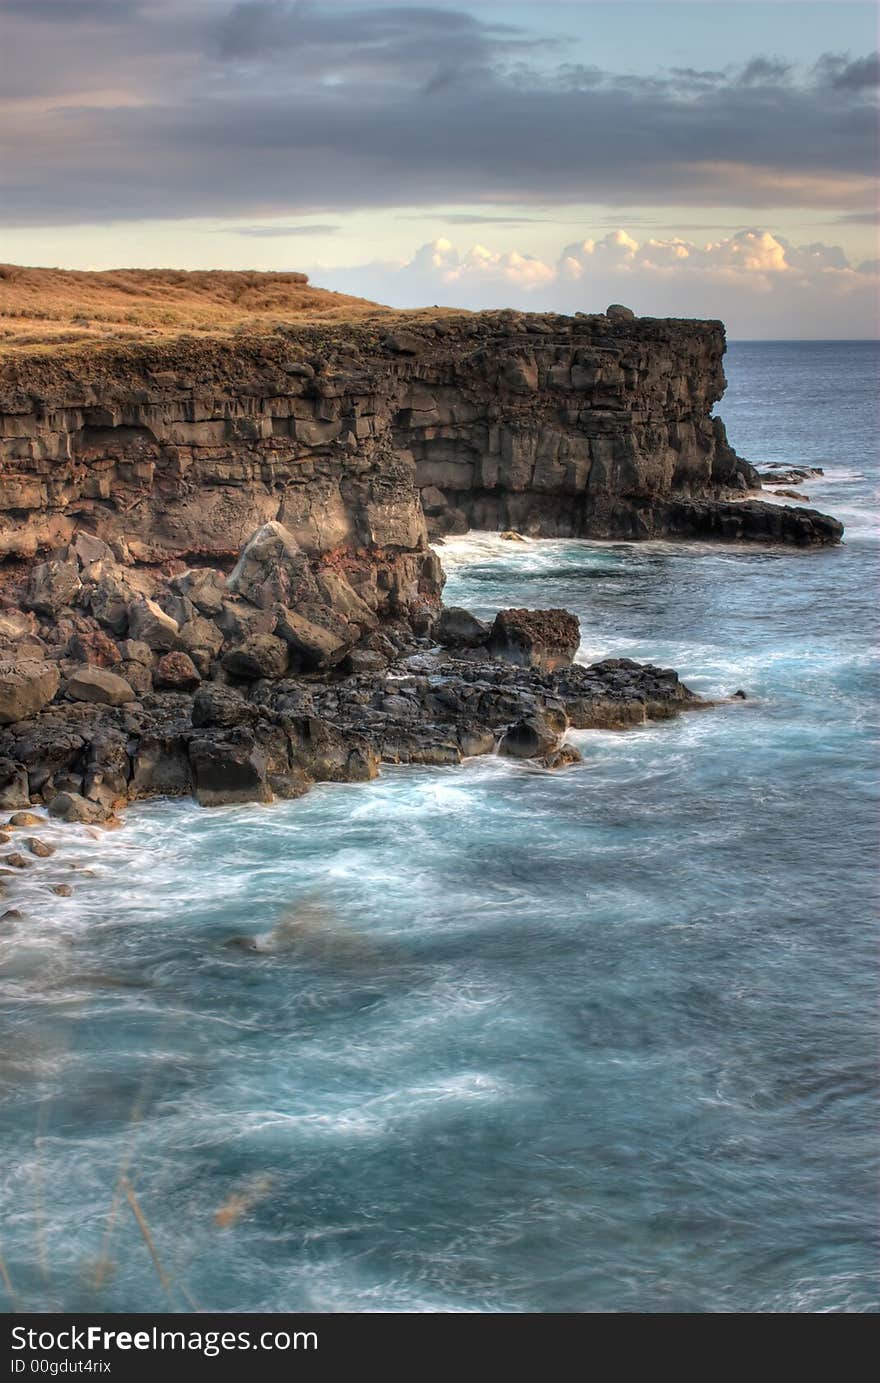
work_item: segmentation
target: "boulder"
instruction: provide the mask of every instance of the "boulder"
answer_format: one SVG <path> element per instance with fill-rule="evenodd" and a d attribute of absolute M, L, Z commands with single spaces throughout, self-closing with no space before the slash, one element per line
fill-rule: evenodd
<path fill-rule="evenodd" d="M 70 675 L 66 685 L 66 695 L 70 700 L 90 702 L 113 706 L 119 706 L 134 700 L 135 696 L 131 686 L 124 678 L 101 668 L 85 665 Z"/>
<path fill-rule="evenodd" d="M 209 568 L 193 568 L 172 579 L 170 583 L 171 588 L 188 598 L 200 613 L 212 617 L 220 613 L 227 590 L 227 579 L 223 572 Z"/>
<path fill-rule="evenodd" d="M 57 794 L 49 803 L 48 810 L 50 816 L 69 822 L 81 822 L 91 824 L 99 824 L 105 821 L 108 815 L 105 809 L 96 803 L 88 800 L 76 792 L 65 791 Z"/>
<path fill-rule="evenodd" d="M 179 624 L 154 601 L 146 596 L 131 603 L 128 610 L 128 631 L 131 639 L 147 644 L 152 650 L 160 652 L 170 651 L 178 645 Z"/>
<path fill-rule="evenodd" d="M 191 712 L 192 724 L 196 727 L 212 726 L 229 727 L 254 723 L 259 717 L 258 708 L 244 699 L 240 693 L 232 688 L 214 683 L 200 687 L 195 696 Z"/>
<path fill-rule="evenodd" d="M 55 664 L 33 659 L 24 659 L 17 661 L 0 661 L 0 724 L 9 724 L 26 719 L 36 714 L 53 699 L 60 685 L 60 674 Z"/>
<path fill-rule="evenodd" d="M 497 613 L 488 640 L 488 648 L 496 656 L 523 667 L 532 667 L 548 672 L 571 664 L 580 644 L 580 629 L 577 617 L 562 609 L 535 610 L 510 609 Z"/>
<path fill-rule="evenodd" d="M 432 636 L 438 642 L 448 647 L 475 647 L 485 643 L 490 633 L 490 625 L 479 619 L 467 610 L 460 607 L 444 607 L 432 628 Z"/>
<path fill-rule="evenodd" d="M 163 690 L 190 691 L 199 686 L 201 678 L 191 658 L 183 651 L 174 651 L 166 654 L 160 659 L 154 673 L 153 678 L 155 688 Z"/>
<path fill-rule="evenodd" d="M 225 654 L 222 660 L 223 667 L 232 676 L 246 680 L 283 677 L 287 669 L 289 653 L 287 644 L 283 639 L 271 634 L 255 634 Z"/>
<path fill-rule="evenodd" d="M 606 309 L 605 315 L 612 321 L 622 322 L 635 320 L 635 313 L 629 308 L 620 304 L 611 304 Z"/>
<path fill-rule="evenodd" d="M 113 562 L 113 553 L 107 544 L 95 536 L 83 530 L 79 530 L 76 534 L 74 540 L 69 549 L 71 555 L 75 557 L 83 567 L 91 566 L 94 562 Z"/>
<path fill-rule="evenodd" d="M 242 597 L 259 608 L 268 609 L 276 604 L 295 604 L 304 599 L 314 598 L 316 590 L 308 559 L 291 532 L 281 522 L 273 521 L 264 525 L 250 538 L 243 548 L 236 566 L 227 581 L 228 590 Z"/>
<path fill-rule="evenodd" d="M 193 739 L 188 746 L 196 798 L 202 806 L 214 806 L 254 801 L 267 802 L 271 800 L 271 790 L 267 782 L 265 758 L 247 733 L 238 731 L 228 737 L 221 735 Z"/>
<path fill-rule="evenodd" d="M 413 333 L 405 328 L 388 334 L 384 339 L 382 343 L 386 349 L 395 354 L 412 356 L 416 355 L 421 351 L 423 342 Z"/>
<path fill-rule="evenodd" d="M 557 748 L 540 757 L 539 761 L 542 766 L 550 770 L 554 770 L 578 764 L 583 762 L 583 756 L 575 746 L 570 744 L 562 744 Z"/>
<path fill-rule="evenodd" d="M 69 641 L 67 649 L 69 656 L 82 663 L 105 668 L 117 665 L 121 660 L 118 646 L 103 630 L 96 628 L 79 630 Z"/>
<path fill-rule="evenodd" d="M 47 617 L 55 616 L 62 608 L 73 604 L 81 588 L 78 563 L 53 560 L 38 564 L 31 571 L 22 602 L 25 607 Z"/>
<path fill-rule="evenodd" d="M 328 629 L 289 609 L 283 609 L 277 614 L 276 633 L 290 648 L 297 665 L 306 670 L 317 669 L 332 666 L 344 657 L 355 641 L 356 633 L 345 626 L 346 632 Z"/>
<path fill-rule="evenodd" d="M 180 627 L 179 636 L 181 647 L 191 654 L 195 651 L 206 653 L 210 657 L 217 656 L 223 644 L 223 635 L 214 622 L 198 614 Z"/>
<path fill-rule="evenodd" d="M 525 718 L 509 727 L 502 737 L 499 746 L 499 753 L 507 756 L 524 759 L 536 758 L 549 754 L 558 747 L 560 734 L 541 714 Z"/>
<path fill-rule="evenodd" d="M 23 841 L 32 854 L 40 858 L 50 858 L 55 852 L 55 848 L 36 837 L 29 837 Z"/>
<path fill-rule="evenodd" d="M 331 609 L 345 621 L 358 626 L 364 633 L 374 630 L 378 624 L 378 619 L 375 613 L 365 601 L 359 596 L 341 573 L 328 569 L 318 573 L 317 584 L 320 592 Z"/>

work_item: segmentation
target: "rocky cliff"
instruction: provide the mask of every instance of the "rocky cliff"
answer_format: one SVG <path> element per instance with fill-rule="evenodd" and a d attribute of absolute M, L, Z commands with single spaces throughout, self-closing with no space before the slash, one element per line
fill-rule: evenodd
<path fill-rule="evenodd" d="M 842 526 L 821 514 L 748 499 L 759 477 L 731 448 L 711 408 L 723 392 L 724 331 L 718 322 L 636 321 L 624 308 L 593 317 L 371 313 L 340 323 L 278 324 L 264 335 L 18 351 L 0 370 L 0 808 L 41 802 L 64 819 L 107 821 L 120 802 L 150 795 L 194 792 L 205 805 L 297 795 L 315 781 L 371 777 L 380 761 L 445 764 L 493 750 L 560 768 L 579 756 L 562 741 L 568 727 L 618 727 L 702 705 L 671 671 L 610 659 L 589 669 L 572 664 L 580 641 L 576 619 L 562 611 L 502 611 L 491 628 L 463 610 L 441 610 L 442 567 L 428 537 L 477 527 L 522 529 L 533 535 L 642 536 L 680 534 L 818 543 L 837 541 Z"/>
<path fill-rule="evenodd" d="M 162 344 L 17 354 L 0 366 L 0 554 L 29 558 L 67 543 L 79 527 L 122 547 L 137 562 L 229 558 L 262 522 L 278 519 L 309 554 L 366 551 L 395 558 L 424 553 L 427 524 L 434 535 L 473 527 L 521 529 L 531 534 L 633 537 L 673 534 L 827 542 L 840 538 L 841 525 L 815 512 L 742 500 L 761 485 L 756 472 L 732 450 L 712 409 L 724 391 L 724 332 L 721 323 L 635 319 L 622 310 L 608 317 L 497 313 L 356 319 L 349 324 L 278 327 L 269 335 L 222 342 L 182 338 Z M 420 562 L 403 562 L 402 583 L 418 580 Z"/>

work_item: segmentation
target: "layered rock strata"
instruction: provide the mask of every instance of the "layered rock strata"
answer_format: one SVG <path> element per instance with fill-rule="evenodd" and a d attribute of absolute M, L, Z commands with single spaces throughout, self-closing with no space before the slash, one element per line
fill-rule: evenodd
<path fill-rule="evenodd" d="M 353 321 L 348 327 L 295 326 L 235 343 L 199 341 L 13 356 L 0 366 L 0 553 L 29 559 L 71 541 L 79 528 L 117 545 L 125 561 L 154 562 L 174 557 L 215 561 L 231 556 L 261 523 L 280 520 L 310 556 L 337 550 L 381 552 L 405 583 L 417 579 L 427 529 L 434 535 L 474 528 L 512 529 L 543 536 L 645 537 L 665 534 L 824 543 L 838 540 L 842 526 L 815 511 L 739 501 L 761 488 L 757 472 L 733 451 L 713 407 L 724 391 L 724 329 L 719 322 L 634 319 L 620 314 L 575 316 L 504 313 Z"/>

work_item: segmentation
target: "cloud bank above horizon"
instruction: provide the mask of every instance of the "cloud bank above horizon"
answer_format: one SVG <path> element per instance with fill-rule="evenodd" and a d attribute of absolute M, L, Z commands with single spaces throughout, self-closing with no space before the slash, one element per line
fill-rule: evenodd
<path fill-rule="evenodd" d="M 802 334 L 825 336 L 844 315 L 854 337 L 875 335 L 877 324 L 875 295 L 880 284 L 880 259 L 851 266 L 841 248 L 817 242 L 797 247 L 766 231 L 748 230 L 702 245 L 680 238 L 638 240 L 621 228 L 600 238 L 567 244 L 552 263 L 517 250 L 494 251 L 479 243 L 463 251 L 444 237 L 422 246 L 411 259 L 392 263 L 380 261 L 344 269 L 312 269 L 312 280 L 339 291 L 355 292 L 395 306 L 515 307 L 566 312 L 602 310 L 610 301 L 621 301 L 641 315 L 722 318 L 733 336 L 787 334 L 782 328 L 799 323 Z"/>

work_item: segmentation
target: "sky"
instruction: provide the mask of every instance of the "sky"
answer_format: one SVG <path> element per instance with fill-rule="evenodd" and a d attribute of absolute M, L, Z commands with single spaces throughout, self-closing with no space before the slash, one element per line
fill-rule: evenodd
<path fill-rule="evenodd" d="M 878 333 L 877 157 L 878 7 L 844 0 L 688 0 L 545 3 L 349 0 L 0 0 L 0 260 L 72 268 L 148 267 L 302 269 L 318 284 L 400 306 L 437 305 L 596 311 L 616 300 L 645 315 L 722 317 L 732 337 L 876 337 Z"/>

